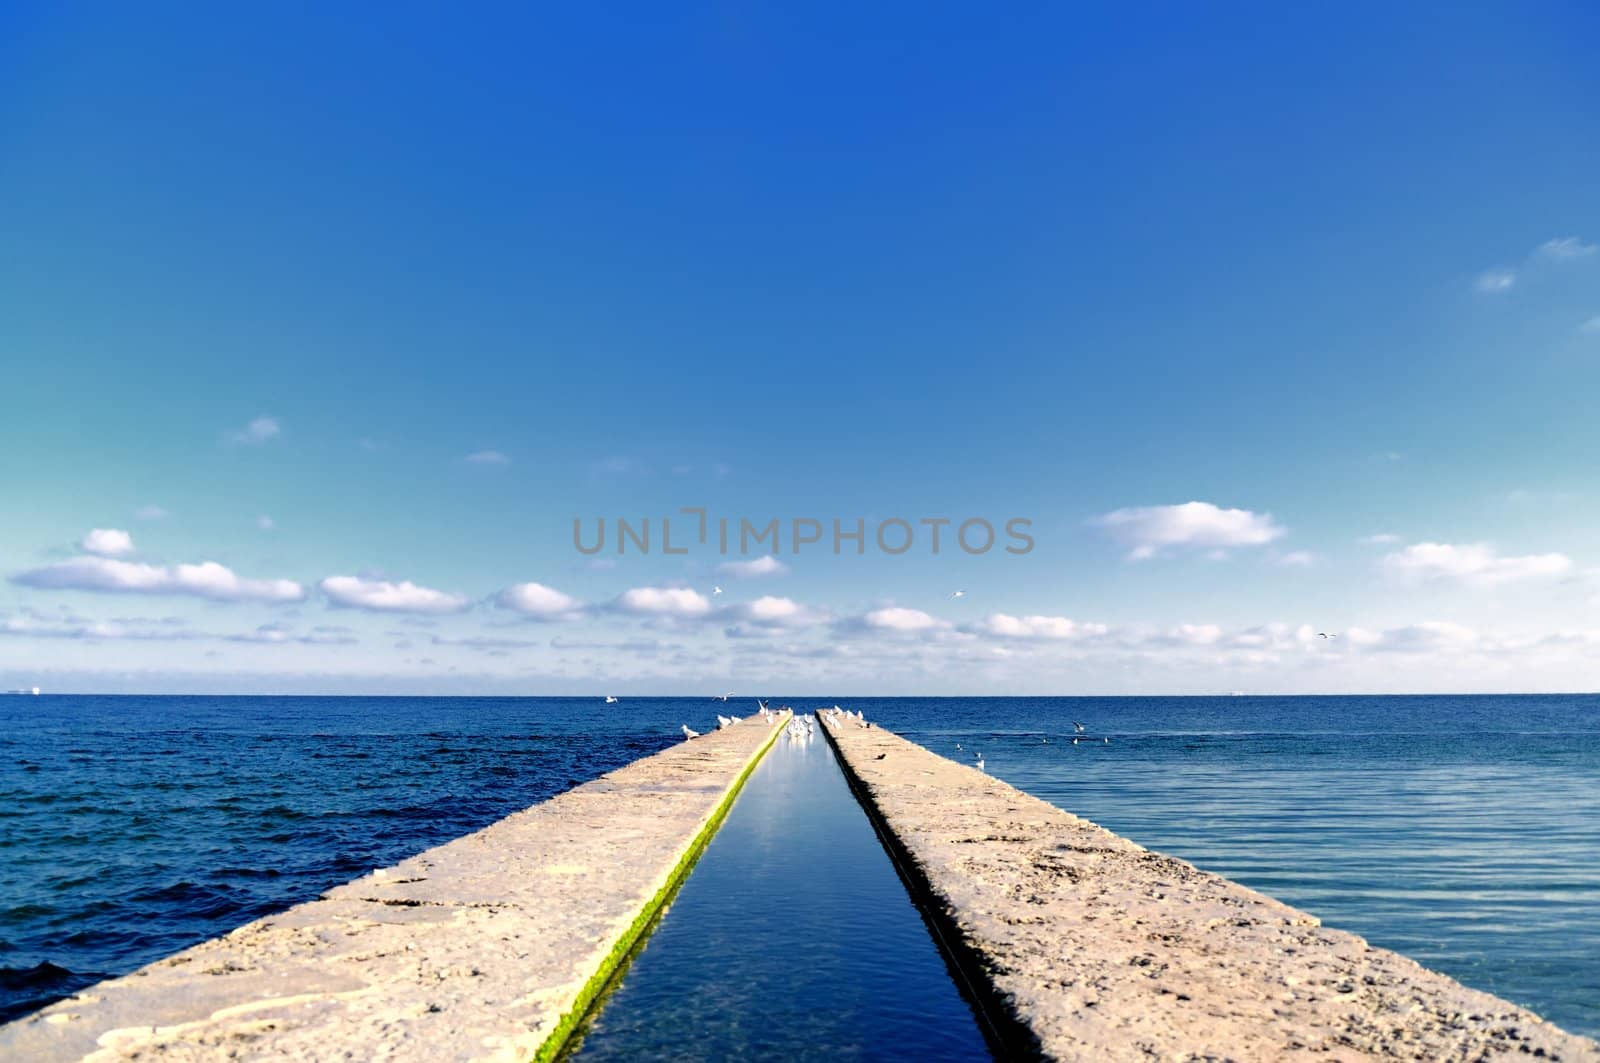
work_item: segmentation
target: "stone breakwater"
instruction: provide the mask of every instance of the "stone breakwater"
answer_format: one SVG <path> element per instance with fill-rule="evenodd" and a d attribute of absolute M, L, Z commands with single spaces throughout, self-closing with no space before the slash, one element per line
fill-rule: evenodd
<path fill-rule="evenodd" d="M 1323 928 L 1317 918 L 1184 861 L 1155 853 L 965 765 L 953 762 L 884 730 L 845 720 L 827 730 L 855 789 L 1010 1056 L 1067 1060 L 1282 1059 L 1476 1060 L 1500 1057 L 1600 1061 L 1600 1047 L 1497 997 L 1475 990 L 1349 933 Z"/>
<path fill-rule="evenodd" d="M 0 1059 L 40 1061 L 227 1058 L 522 1061 L 551 1058 L 708 841 L 749 773 L 781 732 L 787 712 L 767 722 L 757 715 L 627 766 L 476 832 L 329 891 L 321 898 L 254 922 L 129 974 L 97 985 L 0 1029 Z"/>

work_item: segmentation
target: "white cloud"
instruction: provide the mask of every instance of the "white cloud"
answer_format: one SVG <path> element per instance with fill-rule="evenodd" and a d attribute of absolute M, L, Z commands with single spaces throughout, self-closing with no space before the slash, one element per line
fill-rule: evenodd
<path fill-rule="evenodd" d="M 347 628 L 319 626 L 304 635 L 298 635 L 282 624 L 265 624 L 245 633 L 216 633 L 189 629 L 178 618 L 121 618 L 99 621 L 73 617 L 54 618 L 25 615 L 0 619 L 0 634 L 32 638 L 75 640 L 91 642 L 126 641 L 193 642 L 217 642 L 286 645 L 350 645 L 358 642 Z"/>
<path fill-rule="evenodd" d="M 73 617 L 52 618 L 35 615 L 0 618 L 0 635 L 34 638 L 96 641 L 103 640 L 186 641 L 198 637 L 194 633 L 155 621 L 132 619 L 124 621 L 94 621 Z"/>
<path fill-rule="evenodd" d="M 417 585 L 409 581 L 396 582 L 348 576 L 334 576 L 323 579 L 319 585 L 323 593 L 336 605 L 372 611 L 435 614 L 463 611 L 469 604 L 465 597 Z"/>
<path fill-rule="evenodd" d="M 497 450 L 488 449 L 471 453 L 465 456 L 464 461 L 468 463 L 484 465 L 506 465 L 511 463 L 509 456 Z"/>
<path fill-rule="evenodd" d="M 639 614 L 691 617 L 706 616 L 711 610 L 711 604 L 706 597 L 690 588 L 671 588 L 643 587 L 626 590 L 616 601 L 616 606 L 624 611 Z"/>
<path fill-rule="evenodd" d="M 1593 256 L 1599 248 L 1594 244 L 1585 242 L 1576 235 L 1550 239 L 1539 245 L 1529 256 L 1525 264 L 1534 267 L 1541 263 L 1558 263 L 1569 262 Z M 1480 274 L 1474 281 L 1474 287 L 1481 293 L 1492 294 L 1503 293 L 1510 290 L 1518 281 L 1517 270 L 1507 267 L 1496 267 Z"/>
<path fill-rule="evenodd" d="M 1516 556 L 1502 556 L 1486 543 L 1456 544 L 1425 542 L 1412 545 L 1384 557 L 1380 564 L 1390 573 L 1410 580 L 1451 579 L 1475 585 L 1495 585 L 1521 580 L 1562 575 L 1572 568 L 1571 558 L 1559 553 Z"/>
<path fill-rule="evenodd" d="M 286 579 L 253 580 L 241 578 L 221 564 L 209 561 L 197 564 L 154 565 L 115 560 L 101 557 L 77 557 L 20 573 L 12 577 L 13 582 L 38 588 L 88 591 L 187 595 L 223 601 L 258 601 L 275 602 L 298 601 L 306 594 L 300 584 Z"/>
<path fill-rule="evenodd" d="M 1135 560 L 1147 559 L 1168 548 L 1224 549 L 1270 543 L 1286 534 L 1286 529 L 1275 523 L 1271 515 L 1240 509 L 1224 509 L 1207 502 L 1193 501 L 1179 505 L 1123 508 L 1093 519 L 1091 523 L 1103 529 L 1113 538 L 1130 548 L 1129 558 Z"/>
<path fill-rule="evenodd" d="M 553 618 L 571 615 L 583 609 L 583 602 L 557 590 L 535 582 L 527 582 L 514 585 L 500 592 L 495 601 L 501 606 L 529 616 L 541 618 Z"/>
<path fill-rule="evenodd" d="M 134 514 L 137 519 L 148 521 L 164 519 L 170 514 L 160 505 L 148 504 L 138 508 Z"/>
<path fill-rule="evenodd" d="M 256 519 L 257 527 L 262 530 L 272 530 L 275 526 L 275 521 L 269 515 L 261 515 Z"/>
<path fill-rule="evenodd" d="M 976 628 L 979 632 L 1003 638 L 1058 640 L 1078 640 L 1102 637 L 1110 631 L 1105 624 L 1083 623 L 1065 617 L 1040 615 L 1016 616 L 997 612 L 990 615 Z"/>
<path fill-rule="evenodd" d="M 541 643 L 532 640 L 487 636 L 450 637 L 438 635 L 432 635 L 429 640 L 430 644 L 436 646 L 451 646 L 491 652 L 533 647 Z"/>
<path fill-rule="evenodd" d="M 225 438 L 228 442 L 238 445 L 259 445 L 267 442 L 281 434 L 281 426 L 275 418 L 268 416 L 261 416 L 254 419 L 243 428 L 229 432 Z"/>
<path fill-rule="evenodd" d="M 949 626 L 946 622 L 938 619 L 923 611 L 904 607 L 886 607 L 868 612 L 861 618 L 864 625 L 872 629 L 906 632 L 926 631 Z"/>
<path fill-rule="evenodd" d="M 1579 330 L 1586 334 L 1600 334 L 1600 314 L 1588 319 L 1579 326 Z"/>
<path fill-rule="evenodd" d="M 1506 292 L 1514 286 L 1516 279 L 1516 273 L 1509 269 L 1493 269 L 1482 273 L 1475 279 L 1474 286 L 1478 292 L 1491 294 Z"/>
<path fill-rule="evenodd" d="M 780 575 L 789 571 L 788 567 L 772 555 L 765 555 L 748 561 L 727 562 L 717 567 L 717 573 L 738 578 L 752 578 L 770 575 Z"/>
<path fill-rule="evenodd" d="M 1391 533 L 1378 533 L 1362 537 L 1358 542 L 1364 545 L 1391 545 L 1400 542 L 1401 538 L 1399 535 Z"/>
<path fill-rule="evenodd" d="M 1272 560 L 1275 564 L 1287 567 L 1310 567 L 1317 563 L 1317 557 L 1314 553 L 1307 551 L 1290 551 L 1277 556 Z"/>
<path fill-rule="evenodd" d="M 126 530 L 97 528 L 90 531 L 81 542 L 81 548 L 88 553 L 111 557 L 121 556 L 133 553 L 135 549 L 131 535 Z"/>
<path fill-rule="evenodd" d="M 793 627 L 813 622 L 819 619 L 819 614 L 803 605 L 789 598 L 769 595 L 760 597 L 751 602 L 734 605 L 722 610 L 724 614 L 744 622 L 764 627 Z"/>
<path fill-rule="evenodd" d="M 763 596 L 741 607 L 747 619 L 762 622 L 780 622 L 791 621 L 802 614 L 802 606 L 787 597 Z"/>
<path fill-rule="evenodd" d="M 1356 628 L 1348 633 L 1358 644 L 1375 652 L 1423 653 L 1467 649 L 1479 642 L 1478 632 L 1459 624 L 1448 622 L 1425 622 L 1375 633 Z"/>
<path fill-rule="evenodd" d="M 348 629 L 336 627 L 319 627 L 305 635 L 295 635 L 291 629 L 279 624 L 264 624 L 250 632 L 220 636 L 224 641 L 242 643 L 265 644 L 338 645 L 352 645 L 358 642 L 350 633 Z"/>
<path fill-rule="evenodd" d="M 1223 639 L 1223 630 L 1216 624 L 1189 624 L 1185 623 L 1169 629 L 1163 633 L 1163 638 L 1173 643 L 1192 646 L 1207 646 L 1216 644 Z"/>
<path fill-rule="evenodd" d="M 1558 261 L 1569 261 L 1594 255 L 1597 250 L 1597 245 L 1585 242 L 1575 235 L 1547 240 L 1536 249 L 1536 255 L 1549 260 Z"/>

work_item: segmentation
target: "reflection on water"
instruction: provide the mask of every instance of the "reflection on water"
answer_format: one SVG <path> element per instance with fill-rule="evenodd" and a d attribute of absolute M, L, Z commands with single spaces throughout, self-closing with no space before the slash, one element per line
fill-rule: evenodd
<path fill-rule="evenodd" d="M 871 1059 L 968 1060 L 991 1058 L 972 1012 L 958 992 L 922 920 L 820 735 L 807 739 L 782 738 L 752 775 L 725 822 L 574 1053 L 584 1059 Z"/>

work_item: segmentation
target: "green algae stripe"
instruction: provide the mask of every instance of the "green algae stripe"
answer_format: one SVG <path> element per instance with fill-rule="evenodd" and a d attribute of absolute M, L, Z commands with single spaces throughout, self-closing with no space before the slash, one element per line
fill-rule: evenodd
<path fill-rule="evenodd" d="M 572 1008 L 564 1014 L 532 1058 L 532 1063 L 549 1063 L 557 1059 L 616 973 L 624 967 L 630 954 L 683 882 L 727 815 L 746 780 L 773 745 L 783 729 L 780 722 L 772 726 L 770 734 L 752 755 L 675 865 L 666 882 L 638 912 L 625 932 L 618 938 L 597 970 L 584 984 L 575 998 Z"/>

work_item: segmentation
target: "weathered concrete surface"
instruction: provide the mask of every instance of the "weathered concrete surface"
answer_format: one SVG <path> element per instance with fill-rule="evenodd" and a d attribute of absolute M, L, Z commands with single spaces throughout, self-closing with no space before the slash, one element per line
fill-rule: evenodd
<path fill-rule="evenodd" d="M 1285 1059 L 1477 1060 L 1502 1055 L 1568 1060 L 1600 1060 L 1595 1042 L 1562 1031 L 1508 1002 L 1475 990 L 1349 933 L 1322 928 L 1315 917 L 1177 859 L 1155 853 L 965 765 L 955 763 L 889 732 L 851 722 L 827 729 L 860 795 L 923 896 L 956 958 L 1000 1013 L 996 1024 L 1019 1050 L 1064 1060 Z"/>
<path fill-rule="evenodd" d="M 768 725 L 758 717 L 667 749 L 461 838 L 329 891 L 323 898 L 252 923 L 0 1028 L 0 1060 L 293 1059 L 526 1061 L 534 1057 L 605 974 L 618 951 L 719 821 L 735 791 L 787 720 L 787 712 Z"/>

